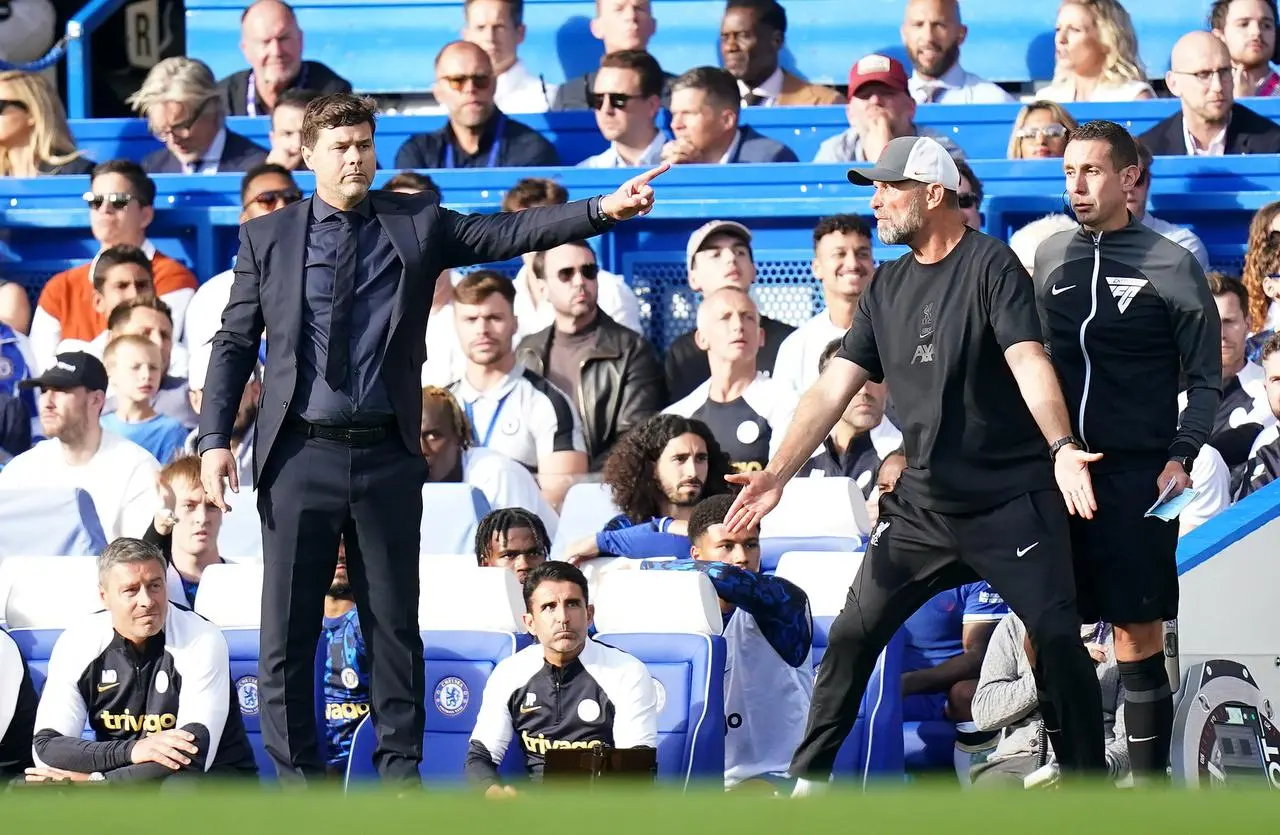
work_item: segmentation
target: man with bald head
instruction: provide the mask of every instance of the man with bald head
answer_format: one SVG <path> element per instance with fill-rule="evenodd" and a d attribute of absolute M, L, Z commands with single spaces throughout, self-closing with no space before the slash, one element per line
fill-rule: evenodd
<path fill-rule="evenodd" d="M 962 22 L 958 0 L 911 0 L 907 3 L 901 30 L 902 40 L 913 69 L 909 82 L 909 94 L 918 103 L 968 104 L 977 103 L 1002 103 L 1014 100 L 1010 94 L 998 86 L 964 70 L 959 64 L 960 48 L 967 35 L 967 28 Z"/>
<path fill-rule="evenodd" d="M 1231 59 L 1227 46 L 1212 33 L 1200 31 L 1186 34 L 1176 43 L 1171 56 L 1171 69 L 1166 75 L 1166 82 L 1171 92 L 1181 100 L 1180 111 L 1163 120 L 1139 137 L 1153 155 L 1218 156 L 1240 154 L 1268 154 L 1280 152 L 1280 126 L 1235 101 Z"/>
<path fill-rule="evenodd" d="M 303 36 L 292 7 L 280 0 L 256 0 L 249 4 L 242 15 L 240 48 L 251 68 L 235 73 L 221 80 L 218 86 L 223 90 L 229 115 L 248 116 L 270 115 L 282 93 L 290 89 L 307 89 L 320 94 L 349 93 L 352 89 L 351 84 L 322 63 L 302 60 Z"/>
<path fill-rule="evenodd" d="M 537 132 L 504 114 L 494 103 L 496 76 L 489 56 L 481 47 L 466 41 L 453 41 L 440 50 L 435 60 L 434 96 L 448 111 L 448 123 L 438 131 L 411 136 L 396 153 L 396 168 L 479 168 L 553 166 L 560 164 L 556 149 Z"/>

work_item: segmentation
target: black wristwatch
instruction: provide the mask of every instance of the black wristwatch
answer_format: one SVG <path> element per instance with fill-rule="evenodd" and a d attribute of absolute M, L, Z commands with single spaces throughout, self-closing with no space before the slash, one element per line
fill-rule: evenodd
<path fill-rule="evenodd" d="M 595 214 L 597 225 L 606 226 L 612 226 L 617 222 L 602 209 L 603 194 L 597 198 L 595 205 Z"/>
<path fill-rule="evenodd" d="M 1080 449 L 1084 448 L 1082 443 L 1074 436 L 1070 435 L 1061 438 L 1052 443 L 1050 447 L 1050 452 L 1051 460 L 1055 460 L 1059 451 L 1066 446 L 1070 445 L 1074 445 Z"/>
<path fill-rule="evenodd" d="M 1170 456 L 1169 461 L 1180 464 L 1186 473 L 1190 473 L 1193 466 L 1194 458 L 1187 456 Z"/>

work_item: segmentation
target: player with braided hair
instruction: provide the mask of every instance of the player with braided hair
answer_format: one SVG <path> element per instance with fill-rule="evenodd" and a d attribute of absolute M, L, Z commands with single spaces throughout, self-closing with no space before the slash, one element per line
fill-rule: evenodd
<path fill-rule="evenodd" d="M 545 526 L 538 515 L 523 508 L 511 507 L 492 511 L 479 521 L 475 541 L 475 554 L 479 566 L 506 568 L 514 573 L 518 582 L 523 585 L 528 573 L 546 561 L 551 545 Z"/>

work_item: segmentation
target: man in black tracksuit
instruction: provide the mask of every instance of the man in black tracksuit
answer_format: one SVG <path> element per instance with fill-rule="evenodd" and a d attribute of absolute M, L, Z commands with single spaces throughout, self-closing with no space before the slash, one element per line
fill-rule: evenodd
<path fill-rule="evenodd" d="M 1125 201 L 1140 172 L 1134 139 L 1116 123 L 1095 120 L 1073 131 L 1064 159 L 1068 198 L 1081 227 L 1049 238 L 1037 250 L 1034 275 L 1049 352 L 1063 385 L 1079 445 L 1102 458 L 1091 465 L 1097 512 L 1092 521 L 1073 516 L 1071 526 L 1079 603 L 1084 622 L 1104 621 L 1114 624 L 1116 653 L 1126 695 L 1125 710 L 1130 755 L 1135 778 L 1163 776 L 1168 759 L 1173 717 L 1172 691 L 1164 666 L 1162 622 L 1176 618 L 1178 605 L 1177 524 L 1143 516 L 1170 481 L 1173 495 L 1190 486 L 1191 465 L 1210 433 L 1221 396 L 1220 319 L 1202 269 L 1190 252 L 1168 241 L 1129 214 Z M 1178 396 L 1184 374 L 1188 401 L 1179 421 Z"/>

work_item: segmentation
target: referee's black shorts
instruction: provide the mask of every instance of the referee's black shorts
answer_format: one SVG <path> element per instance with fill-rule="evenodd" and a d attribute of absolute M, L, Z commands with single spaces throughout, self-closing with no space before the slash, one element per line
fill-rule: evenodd
<path fill-rule="evenodd" d="M 1179 593 L 1176 552 L 1179 528 L 1177 521 L 1167 522 L 1143 515 L 1158 498 L 1157 479 L 1162 468 L 1145 468 L 1092 474 L 1092 484 L 1098 508 L 1091 521 L 1072 516 L 1070 522 L 1078 601 L 1083 622 L 1103 621 L 1114 624 L 1140 624 L 1177 618 Z"/>

